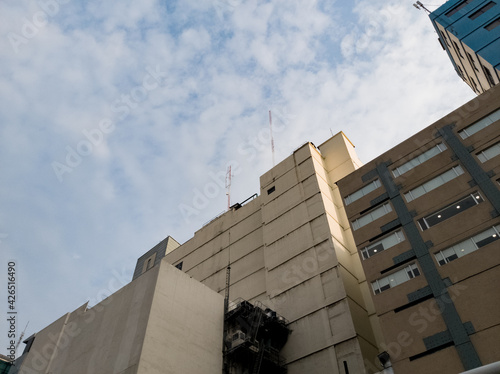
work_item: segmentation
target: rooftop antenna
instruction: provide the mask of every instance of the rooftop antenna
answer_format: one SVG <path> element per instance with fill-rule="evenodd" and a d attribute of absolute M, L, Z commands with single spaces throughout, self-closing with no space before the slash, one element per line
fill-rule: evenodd
<path fill-rule="evenodd" d="M 428 13 L 430 14 L 431 12 L 419 1 L 418 1 L 412 5 L 419 10 L 424 10 Z"/>
<path fill-rule="evenodd" d="M 270 109 L 269 111 L 269 122 L 270 126 L 271 144 L 272 154 L 273 168 L 275 165 L 275 157 L 274 142 L 272 128 L 272 114 Z"/>
<path fill-rule="evenodd" d="M 27 328 L 29 324 L 29 320 L 24 330 L 20 335 L 19 339 L 16 345 L 15 350 L 17 353 L 17 350 L 25 334 Z"/>
<path fill-rule="evenodd" d="M 231 165 L 229 165 L 227 169 L 226 177 L 225 181 L 226 193 L 227 197 L 228 197 L 227 208 L 228 212 L 230 210 L 231 202 L 230 194 L 231 182 L 231 176 L 232 178 L 231 171 Z"/>

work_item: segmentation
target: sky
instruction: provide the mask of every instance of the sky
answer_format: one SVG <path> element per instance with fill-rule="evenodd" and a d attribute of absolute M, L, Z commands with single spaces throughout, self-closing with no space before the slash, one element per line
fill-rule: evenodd
<path fill-rule="evenodd" d="M 130 281 L 137 258 L 169 235 L 181 243 L 228 206 L 224 178 L 229 164 L 232 168 L 231 201 L 240 202 L 260 191 L 259 177 L 273 166 L 268 113 L 272 112 L 276 163 L 284 159 L 308 140 L 318 145 L 341 130 L 352 141 L 361 160 L 365 163 L 472 99 L 475 95 L 454 71 L 425 12 L 416 9 L 410 0 L 316 0 L 123 0 L 115 2 L 65 0 L 0 1 L 0 311 L 0 353 L 6 354 L 8 344 L 7 303 L 8 264 L 15 262 L 17 337 L 27 326 L 25 338 L 85 303 L 95 304 Z M 426 5 L 432 11 L 445 2 L 441 0 Z"/>

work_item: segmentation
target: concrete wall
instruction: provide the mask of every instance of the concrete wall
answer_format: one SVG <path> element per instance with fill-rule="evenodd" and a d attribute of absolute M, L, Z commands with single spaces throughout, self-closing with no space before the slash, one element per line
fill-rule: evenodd
<path fill-rule="evenodd" d="M 102 302 L 89 309 L 85 305 L 64 316 L 36 334 L 32 347 L 19 361 L 21 365 L 18 372 L 22 374 L 44 373 L 59 374 L 104 374 L 205 373 L 221 374 L 222 367 L 223 298 L 164 261 L 159 265 L 152 268 Z M 191 360 L 194 355 L 198 360 Z"/>

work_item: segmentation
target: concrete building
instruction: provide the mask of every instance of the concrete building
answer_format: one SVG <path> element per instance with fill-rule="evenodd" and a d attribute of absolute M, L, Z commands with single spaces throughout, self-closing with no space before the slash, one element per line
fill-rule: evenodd
<path fill-rule="evenodd" d="M 500 86 L 491 89 L 342 179 L 337 183 L 345 203 L 345 207 L 380 322 L 395 373 L 455 374 L 500 360 L 500 300 L 498 288 L 500 276 L 500 135 Z"/>
<path fill-rule="evenodd" d="M 37 373 L 70 374 L 163 374 L 167 373 L 218 374 L 222 372 L 223 319 L 224 302 L 221 296 L 164 261 L 146 269 L 130 283 L 100 303 L 90 308 L 86 304 L 67 314 L 26 340 L 25 351 L 10 369 L 9 374 L 32 374 Z"/>
<path fill-rule="evenodd" d="M 244 204 L 235 204 L 229 211 L 213 220 L 196 232 L 193 238 L 166 254 L 167 261 L 222 295 L 229 291 L 229 300 L 240 298 L 273 310 L 287 320 L 291 332 L 281 354 L 289 374 L 302 373 L 328 374 L 371 373 L 381 370 L 376 355 L 380 353 L 381 336 L 371 299 L 369 285 L 365 279 L 338 189 L 335 182 L 361 166 L 350 141 L 340 132 L 317 148 L 311 143 L 304 144 L 283 161 L 260 177 L 260 194 Z M 230 262 L 230 288 L 226 289 L 227 267 Z M 240 372 L 230 370 L 231 374 Z"/>
<path fill-rule="evenodd" d="M 486 0 L 450 0 L 430 14 L 430 18 L 437 33 L 441 44 L 446 51 L 458 75 L 479 95 L 500 82 L 500 4 L 494 1 Z"/>

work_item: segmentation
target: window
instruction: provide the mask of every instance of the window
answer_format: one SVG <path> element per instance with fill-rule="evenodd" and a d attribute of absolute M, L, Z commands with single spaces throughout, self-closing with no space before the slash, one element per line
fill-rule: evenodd
<path fill-rule="evenodd" d="M 353 230 L 356 230 L 362 227 L 387 214 L 392 211 L 391 205 L 388 203 L 386 203 L 381 206 L 364 215 L 357 219 L 352 222 Z"/>
<path fill-rule="evenodd" d="M 470 15 L 469 16 L 470 19 L 473 20 L 477 18 L 496 5 L 496 3 L 492 1 L 491 1 L 485 5 L 475 12 Z"/>
<path fill-rule="evenodd" d="M 456 42 L 454 41 L 452 41 L 458 55 L 462 58 L 464 58 L 464 57 L 461 52 L 460 48 Z"/>
<path fill-rule="evenodd" d="M 468 52 L 467 51 L 467 55 L 470 62 L 473 68 L 477 71 L 479 71 L 479 70 L 476 65 L 475 61 L 471 54 Z"/>
<path fill-rule="evenodd" d="M 464 80 L 465 80 L 463 71 L 462 70 L 460 66 L 456 65 L 458 69 L 458 71 L 457 71 L 460 77 Z"/>
<path fill-rule="evenodd" d="M 464 173 L 463 169 L 459 166 L 456 166 L 419 186 L 411 190 L 404 194 L 405 197 L 408 203 L 409 202 L 431 191 L 452 180 Z"/>
<path fill-rule="evenodd" d="M 347 205 L 361 198 L 376 189 L 380 187 L 381 185 L 380 181 L 377 179 L 360 189 L 349 195 L 344 198 L 345 204 L 346 205 Z"/>
<path fill-rule="evenodd" d="M 494 29 L 499 26 L 500 26 L 500 17 L 498 17 L 492 22 L 485 26 L 485 29 L 489 31 L 493 30 Z"/>
<path fill-rule="evenodd" d="M 390 288 L 394 287 L 398 285 L 406 282 L 420 275 L 420 271 L 415 263 L 413 263 L 398 271 L 387 276 L 372 282 L 372 287 L 374 294 L 378 294 Z"/>
<path fill-rule="evenodd" d="M 180 270 L 182 270 L 183 262 L 181 262 L 177 264 L 176 263 L 175 267 Z"/>
<path fill-rule="evenodd" d="M 475 91 L 473 92 L 479 92 L 478 89 L 477 85 L 475 81 L 472 77 L 469 77 L 469 80 L 471 84 L 470 83 L 471 88 Z"/>
<path fill-rule="evenodd" d="M 443 38 L 448 46 L 451 47 L 450 43 L 449 42 L 445 32 L 441 30 L 441 34 L 443 37 Z"/>
<path fill-rule="evenodd" d="M 486 77 L 490 86 L 494 86 L 495 84 L 495 82 L 490 70 L 486 67 L 483 65 L 481 65 L 484 71 Z"/>
<path fill-rule="evenodd" d="M 383 251 L 396 245 L 405 240 L 405 238 L 401 230 L 399 230 L 381 240 L 377 241 L 366 247 L 361 250 L 362 255 L 365 260 L 379 252 Z"/>
<path fill-rule="evenodd" d="M 272 187 L 267 190 L 268 195 L 274 192 L 275 190 L 275 186 Z"/>
<path fill-rule="evenodd" d="M 493 123 L 498 120 L 500 120 L 500 109 L 499 109 L 494 112 L 478 121 L 471 125 L 458 132 L 462 139 L 466 139 L 467 137 L 471 136 L 484 128 L 485 128 Z"/>
<path fill-rule="evenodd" d="M 497 225 L 486 230 L 453 246 L 443 250 L 435 253 L 435 257 L 440 266 L 444 265 L 469 253 L 473 252 L 482 247 L 486 245 L 499 239 L 500 237 L 500 225 Z"/>
<path fill-rule="evenodd" d="M 455 7 L 450 10 L 446 13 L 444 14 L 448 17 L 450 17 L 462 9 L 467 5 L 473 1 L 474 0 L 466 0 L 464 1 Z"/>
<path fill-rule="evenodd" d="M 492 146 L 476 154 L 479 160 L 483 163 L 487 161 L 500 154 L 500 141 Z"/>
<path fill-rule="evenodd" d="M 393 170 L 394 177 L 398 177 L 433 157 L 447 149 L 443 143 L 439 143 L 439 144 L 426 151 L 420 155 L 414 158 Z"/>
<path fill-rule="evenodd" d="M 419 223 L 422 230 L 425 230 L 438 224 L 468 209 L 484 201 L 481 196 L 478 192 L 474 192 L 466 197 L 440 210 L 418 220 L 418 224 Z"/>

